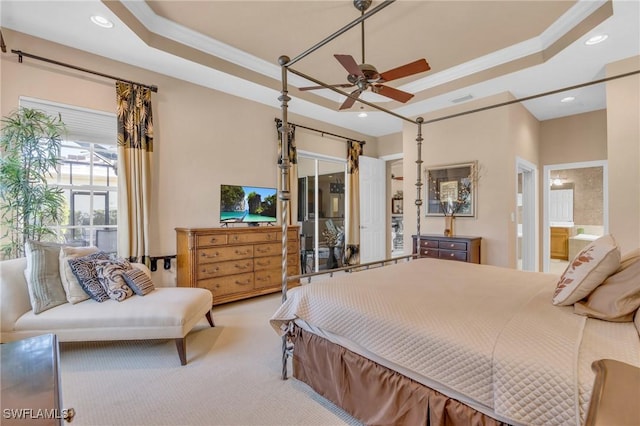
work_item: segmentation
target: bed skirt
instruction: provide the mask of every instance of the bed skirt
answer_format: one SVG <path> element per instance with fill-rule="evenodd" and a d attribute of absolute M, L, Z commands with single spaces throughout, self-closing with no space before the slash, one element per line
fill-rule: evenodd
<path fill-rule="evenodd" d="M 505 424 L 442 394 L 325 339 L 295 326 L 292 332 L 291 339 L 294 344 L 293 359 L 293 376 L 311 387 L 319 394 L 331 401 L 362 422 L 367 425 L 425 425 L 438 426 L 461 425 L 467 426 L 498 425 Z"/>

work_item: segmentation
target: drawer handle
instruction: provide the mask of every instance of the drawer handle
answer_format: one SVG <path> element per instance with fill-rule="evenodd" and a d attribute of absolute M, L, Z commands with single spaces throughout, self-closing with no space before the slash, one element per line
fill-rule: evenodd
<path fill-rule="evenodd" d="M 259 281 L 269 281 L 271 279 L 270 276 L 270 275 L 265 276 L 267 277 L 262 278 L 262 277 L 256 279 Z"/>
<path fill-rule="evenodd" d="M 210 243 L 214 243 L 217 242 L 217 238 L 215 237 L 214 237 L 210 239 Z"/>
<path fill-rule="evenodd" d="M 258 247 L 256 250 L 261 253 L 267 253 L 271 251 L 271 247 L 265 248 Z"/>
<path fill-rule="evenodd" d="M 208 272 L 212 272 L 215 273 L 219 271 L 219 267 L 215 267 L 212 271 L 208 271 L 207 268 L 204 268 L 200 271 L 204 273 Z"/>
<path fill-rule="evenodd" d="M 426 255 L 430 254 L 429 253 L 429 250 L 423 250 L 423 254 Z"/>
<path fill-rule="evenodd" d="M 243 252 L 244 251 L 236 250 L 235 249 L 235 253 L 239 255 L 245 255 L 249 254 L 249 251 L 248 250 Z"/>
<path fill-rule="evenodd" d="M 238 235 L 235 235 L 233 238 L 234 241 L 238 241 L 239 237 Z"/>
<path fill-rule="evenodd" d="M 201 255 L 203 257 L 208 258 L 206 257 L 211 258 L 216 257 L 220 254 L 217 251 L 209 255 L 207 255 L 207 254 L 203 252 Z"/>
<path fill-rule="evenodd" d="M 236 280 L 235 283 L 239 285 L 249 285 L 251 284 L 251 280 L 247 280 L 244 282 Z"/>
<path fill-rule="evenodd" d="M 246 265 L 236 264 L 235 266 L 236 268 L 244 270 L 248 268 L 248 265 Z"/>
<path fill-rule="evenodd" d="M 451 252 L 450 257 L 455 257 L 455 255 L 456 254 L 452 253 Z"/>
<path fill-rule="evenodd" d="M 257 262 L 258 266 L 269 266 L 270 264 L 270 262 L 268 261 L 266 262 Z"/>
<path fill-rule="evenodd" d="M 450 248 L 454 248 L 455 246 L 455 244 L 451 243 L 450 246 Z"/>

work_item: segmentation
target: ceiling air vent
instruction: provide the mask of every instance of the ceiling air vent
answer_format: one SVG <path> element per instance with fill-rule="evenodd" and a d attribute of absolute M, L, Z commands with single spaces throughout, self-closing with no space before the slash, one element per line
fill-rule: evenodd
<path fill-rule="evenodd" d="M 451 100 L 452 103 L 458 103 L 466 101 L 473 99 L 473 97 L 471 94 L 467 94 L 467 95 Z"/>

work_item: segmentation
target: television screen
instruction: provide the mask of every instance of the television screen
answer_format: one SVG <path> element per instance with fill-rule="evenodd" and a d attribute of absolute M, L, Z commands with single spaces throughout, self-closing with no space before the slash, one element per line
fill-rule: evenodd
<path fill-rule="evenodd" d="M 232 185 L 225 185 L 221 185 L 220 208 L 220 219 L 221 223 L 247 223 L 256 224 L 264 222 L 276 222 L 277 210 L 277 190 L 272 188 Z"/>

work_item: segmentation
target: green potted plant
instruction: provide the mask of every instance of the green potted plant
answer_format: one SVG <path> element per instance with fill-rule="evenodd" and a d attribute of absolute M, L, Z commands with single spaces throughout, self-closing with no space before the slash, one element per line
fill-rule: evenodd
<path fill-rule="evenodd" d="M 41 111 L 27 108 L 21 108 L 2 118 L 2 126 L 0 138 L 0 198 L 1 202 L 0 213 L 0 223 L 2 227 L 1 253 L 4 260 L 24 256 L 24 245 L 29 240 L 41 240 L 46 236 L 56 236 L 51 226 L 61 222 L 66 201 L 62 189 L 48 184 L 47 178 L 52 176 L 60 162 L 61 143 L 65 128 L 60 116 L 52 117 Z"/>

